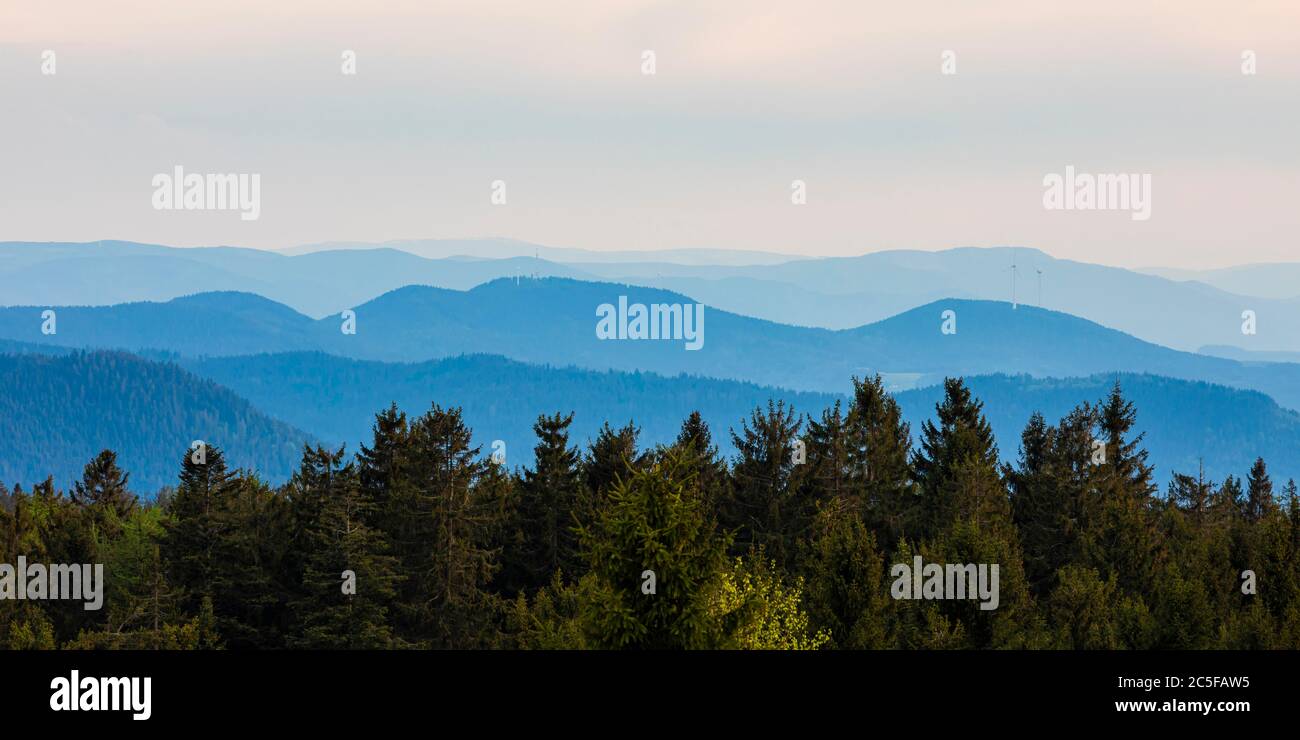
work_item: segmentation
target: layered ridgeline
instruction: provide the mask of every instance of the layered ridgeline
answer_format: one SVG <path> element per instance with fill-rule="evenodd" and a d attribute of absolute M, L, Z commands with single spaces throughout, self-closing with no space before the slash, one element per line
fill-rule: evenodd
<path fill-rule="evenodd" d="M 132 488 L 147 495 L 175 482 L 177 463 L 189 443 L 198 438 L 225 450 L 232 467 L 252 467 L 273 483 L 282 482 L 292 470 L 304 442 L 322 441 L 354 451 L 369 436 L 376 412 L 395 402 L 404 409 L 427 409 L 433 404 L 462 407 L 484 455 L 504 451 L 508 464 L 531 464 L 535 440 L 532 427 L 541 414 L 574 413 L 571 433 L 576 443 L 594 441 L 606 419 L 615 429 L 634 422 L 647 446 L 671 441 L 685 418 L 695 411 L 723 431 L 775 397 L 806 409 L 824 408 L 835 401 L 829 394 L 791 392 L 744 383 L 692 377 L 669 378 L 647 373 L 601 372 L 527 365 L 496 356 L 469 356 L 418 364 L 359 361 L 316 353 L 288 353 L 216 359 L 143 358 L 121 352 L 84 352 L 57 349 L 59 356 L 35 355 L 33 346 L 0 342 L 0 353 L 0 381 L 6 391 L 0 399 L 0 482 L 31 484 L 53 475 L 57 486 L 66 487 L 101 449 L 112 448 L 133 473 Z"/>
<path fill-rule="evenodd" d="M 697 409 L 715 430 L 736 429 L 752 409 L 782 399 L 799 414 L 817 417 L 852 390 L 847 377 L 839 394 L 801 393 L 747 384 L 692 377 L 669 378 L 648 373 L 599 372 L 528 365 L 492 356 L 475 356 L 413 364 L 357 361 L 315 353 L 284 354 L 182 361 L 191 371 L 227 386 L 263 410 L 334 443 L 348 442 L 350 448 L 369 435 L 375 409 L 396 401 L 401 408 L 422 408 L 432 401 L 462 406 L 485 450 L 495 438 L 505 441 L 512 460 L 529 465 L 534 437 L 530 426 L 540 414 L 575 412 L 574 438 L 589 441 L 606 419 L 615 428 L 634 420 L 647 446 L 671 442 L 683 418 Z M 1220 480 L 1228 474 L 1241 475 L 1259 455 L 1267 459 L 1279 479 L 1300 478 L 1300 414 L 1282 408 L 1261 393 L 1143 374 L 1101 374 L 1089 377 L 1060 379 L 1002 375 L 967 377 L 971 390 L 983 401 L 1005 462 L 1015 461 L 1022 429 L 1035 411 L 1055 421 L 1077 405 L 1105 398 L 1117 380 L 1139 410 L 1136 431 L 1143 434 L 1160 482 L 1175 472 L 1195 475 L 1202 465 L 1207 476 Z M 940 384 L 895 395 L 914 432 L 933 414 L 943 389 Z M 734 453 L 726 434 L 719 434 L 719 447 L 726 456 Z"/>
<path fill-rule="evenodd" d="M 688 350 L 689 323 L 679 339 L 601 339 L 597 334 L 599 305 L 617 306 L 623 296 L 628 304 L 692 306 L 694 300 L 681 294 L 617 284 L 552 278 L 496 280 L 464 292 L 410 285 L 355 307 L 354 334 L 341 315 L 315 320 L 273 301 L 246 293 L 209 293 L 158 303 L 56 308 L 52 317 L 41 307 L 0 308 L 0 338 L 28 343 L 173 352 L 188 356 L 229 356 L 267 352 L 315 350 L 358 359 L 411 362 L 477 353 L 499 354 L 524 362 L 674 375 L 685 373 L 807 391 L 842 393 L 847 378 L 881 373 L 893 391 L 933 384 L 947 376 L 1026 373 L 1042 377 L 1067 377 L 1109 372 L 1147 373 L 1263 391 L 1288 408 L 1300 408 L 1300 364 L 1246 362 L 1172 350 L 1067 314 L 1005 303 L 944 299 L 860 328 L 836 331 L 779 324 L 706 307 L 701 345 L 697 351 Z"/>
<path fill-rule="evenodd" d="M 285 479 L 300 461 L 302 445 L 313 440 L 310 434 L 268 417 L 231 391 L 172 364 L 154 362 L 121 352 L 71 352 L 58 357 L 29 354 L 0 354 L 0 464 L 0 482 L 30 486 L 52 475 L 56 486 L 65 487 L 81 477 L 83 466 L 104 448 L 116 450 L 123 465 L 132 471 L 131 489 L 151 495 L 162 486 L 175 484 L 178 467 L 192 442 L 199 440 L 225 449 L 231 466 L 253 468 L 271 479 Z"/>
<path fill-rule="evenodd" d="M 1156 470 L 1156 480 L 1163 486 L 1175 472 L 1195 477 L 1202 471 L 1207 480 L 1222 481 L 1229 475 L 1241 476 L 1257 456 L 1266 459 L 1280 481 L 1300 477 L 1300 459 L 1296 454 L 1300 440 L 1300 413 L 1279 407 L 1271 398 L 1259 392 L 1239 390 L 1211 384 L 1140 374 L 1102 374 L 1084 378 L 1036 378 L 1004 375 L 967 377 L 966 381 L 975 396 L 984 403 L 984 412 L 999 442 L 1002 460 L 1012 464 L 1017 458 L 1021 432 L 1032 414 L 1039 411 L 1050 423 L 1068 414 L 1076 406 L 1086 401 L 1098 404 L 1117 381 L 1138 411 L 1134 432 L 1146 435 L 1143 443 Z M 940 385 L 898 393 L 896 398 L 915 431 L 923 419 L 931 418 L 944 390 Z"/>
<path fill-rule="evenodd" d="M 194 373 L 224 385 L 270 415 L 310 431 L 334 445 L 346 443 L 351 450 L 370 437 L 376 411 L 395 403 L 402 409 L 427 409 L 432 404 L 459 408 L 475 433 L 474 443 L 489 455 L 496 440 L 504 443 L 508 466 L 531 463 L 536 440 L 532 427 L 540 415 L 574 414 L 570 431 L 575 443 L 594 441 L 606 421 L 616 430 L 632 422 L 640 431 L 639 441 L 650 446 L 671 442 L 690 413 L 698 411 L 708 424 L 721 432 L 739 424 L 754 409 L 776 399 L 810 411 L 829 407 L 838 398 L 831 394 L 799 392 L 741 382 L 691 376 L 666 377 L 655 373 L 598 371 L 527 364 L 492 355 L 469 355 L 421 363 L 390 363 L 347 359 L 320 353 L 285 353 L 238 357 L 177 360 Z M 717 441 L 725 453 L 731 449 L 725 432 Z"/>
<path fill-rule="evenodd" d="M 1183 282 L 1195 281 L 1231 293 L 1289 300 L 1300 296 L 1300 263 L 1259 263 L 1207 270 L 1194 270 L 1171 268 L 1150 268 L 1139 271 L 1145 273 Z"/>
<path fill-rule="evenodd" d="M 462 408 L 484 456 L 504 451 L 508 465 L 532 464 L 535 439 L 532 427 L 540 415 L 575 414 L 569 433 L 581 445 L 595 439 L 606 420 L 616 429 L 634 422 L 645 445 L 672 442 L 684 419 L 697 410 L 705 421 L 724 431 L 775 397 L 809 410 L 833 404 L 831 395 L 785 391 L 745 383 L 690 377 L 669 378 L 647 373 L 601 372 L 527 365 L 496 356 L 468 356 L 421 364 L 356 361 L 317 353 L 290 353 L 206 360 L 180 359 L 189 369 L 164 359 L 147 359 L 121 352 L 62 351 L 57 357 L 32 354 L 31 347 L 0 342 L 0 359 L 0 381 L 6 391 L 0 399 L 0 483 L 31 485 L 53 474 L 56 486 L 67 487 L 101 449 L 113 449 L 132 474 L 132 489 L 147 495 L 174 483 L 180 458 L 194 439 L 223 448 L 231 467 L 251 467 L 271 483 L 283 483 L 296 464 L 303 444 L 321 441 L 353 451 L 370 435 L 376 412 L 395 402 L 404 409 L 426 410 L 433 404 Z M 725 433 L 718 442 L 730 449 Z"/>
<path fill-rule="evenodd" d="M 263 295 L 315 318 L 334 313 L 410 283 L 462 290 L 496 278 L 537 275 L 634 284 L 676 291 L 723 310 L 786 324 L 842 329 L 875 322 L 942 298 L 1008 301 L 1011 297 L 1011 265 L 1016 264 L 1018 300 L 1075 315 L 1162 345 L 1190 351 L 1205 345 L 1225 345 L 1248 350 L 1300 351 L 1300 325 L 1289 320 L 1300 306 L 1296 279 L 1300 264 L 1251 266 L 1207 273 L 1164 271 L 1154 274 L 1054 258 L 1038 250 L 1022 248 L 962 248 L 931 252 L 892 250 L 852 257 L 814 258 L 719 250 L 669 250 L 649 252 L 600 252 L 547 247 L 505 239 L 401 241 L 382 244 L 340 243 L 279 252 L 227 247 L 180 248 L 109 241 L 89 243 L 0 243 L 0 279 L 6 287 L 0 300 L 5 305 L 105 305 L 146 300 L 159 301 L 201 292 L 242 291 Z M 1247 309 L 1257 313 L 1258 334 L 1241 333 L 1241 313 Z"/>
<path fill-rule="evenodd" d="M 230 247 L 180 248 L 115 241 L 87 243 L 44 243 L 0 242 L 0 278 L 7 288 L 0 300 L 5 305 L 71 305 L 94 306 L 149 301 L 163 301 L 198 293 L 231 291 L 256 293 L 315 317 L 337 312 L 399 287 L 420 284 L 462 290 L 499 277 L 522 275 L 556 276 L 595 279 L 594 275 L 561 264 L 531 257 L 485 260 L 460 257 L 433 260 L 395 249 L 335 250 L 292 255 L 261 250 Z M 464 254 L 473 254 L 475 243 L 464 243 Z"/>
<path fill-rule="evenodd" d="M 206 359 L 174 358 L 185 367 L 123 354 L 68 351 L 62 356 L 0 355 L 0 376 L 6 390 L 0 401 L 0 482 L 30 484 L 52 474 L 65 487 L 101 448 L 116 449 L 134 472 L 133 487 L 146 495 L 175 482 L 176 461 L 191 440 L 202 439 L 225 449 L 233 465 L 255 467 L 272 483 L 284 480 L 303 441 L 314 439 L 354 451 L 370 434 L 376 411 L 396 402 L 402 409 L 427 409 L 433 404 L 462 407 L 485 456 L 499 439 L 509 467 L 531 464 L 536 439 L 531 426 L 541 414 L 574 413 L 571 431 L 574 444 L 587 445 L 607 422 L 616 429 L 633 422 L 645 447 L 671 442 L 685 417 L 695 410 L 718 432 L 717 443 L 724 456 L 734 454 L 727 431 L 772 399 L 786 401 L 800 414 L 817 417 L 843 395 L 796 392 L 725 380 L 536 366 L 492 356 L 467 356 L 414 364 L 351 360 L 319 353 L 293 353 Z M 1300 418 L 1259 393 L 1146 375 L 1103 375 L 1072 379 L 1036 379 L 1026 376 L 968 377 L 997 436 L 1003 461 L 1015 461 L 1021 429 L 1036 410 L 1055 420 L 1082 402 L 1102 399 L 1117 378 L 1139 410 L 1137 424 L 1162 484 L 1175 472 L 1195 474 L 1201 466 L 1212 480 L 1241 474 L 1258 455 L 1267 459 L 1279 480 L 1300 476 L 1300 463 L 1292 452 L 1300 446 Z M 914 434 L 932 415 L 941 390 L 931 387 L 897 394 Z M 0 343 L 0 352 L 23 348 Z"/>

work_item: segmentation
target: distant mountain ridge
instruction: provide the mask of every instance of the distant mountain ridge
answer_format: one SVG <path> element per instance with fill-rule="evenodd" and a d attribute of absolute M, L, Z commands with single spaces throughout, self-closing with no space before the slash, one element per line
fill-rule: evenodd
<path fill-rule="evenodd" d="M 726 430 L 774 397 L 807 409 L 830 406 L 838 396 L 833 394 L 798 392 L 735 381 L 688 376 L 667 377 L 653 373 L 602 371 L 521 363 L 496 355 L 465 355 L 419 363 L 392 363 L 350 359 L 319 353 L 282 353 L 265 355 L 181 360 L 186 369 L 230 388 L 271 415 L 307 429 L 334 444 L 348 443 L 350 449 L 368 438 L 375 413 L 393 402 L 409 413 L 424 413 L 432 403 L 463 408 L 467 423 L 475 433 L 474 443 L 489 451 L 494 440 L 504 440 L 511 464 L 530 463 L 535 439 L 531 427 L 539 415 L 575 412 L 571 441 L 584 445 L 595 437 L 604 420 L 616 427 L 634 421 L 648 444 L 672 441 L 689 413 L 696 410 L 714 427 L 715 441 L 726 450 L 729 446 Z"/>
<path fill-rule="evenodd" d="M 547 246 L 514 239 L 482 238 L 478 239 L 405 239 L 382 242 L 330 242 L 297 246 L 281 250 L 284 254 L 297 255 L 336 250 L 394 249 L 431 259 L 467 258 L 492 260 L 525 257 L 535 257 L 554 262 L 592 262 L 597 263 L 658 262 L 687 265 L 739 265 L 772 264 L 809 258 L 804 256 L 752 250 L 692 248 L 640 250 L 596 250 Z"/>
<path fill-rule="evenodd" d="M 946 376 L 1010 373 L 1050 377 L 1071 377 L 1107 372 L 1149 373 L 1263 391 L 1288 408 L 1300 408 L 1300 364 L 1249 363 L 1168 349 L 1066 314 L 1004 303 L 944 299 L 866 326 L 838 331 L 784 325 L 707 308 L 703 349 L 687 352 L 680 341 L 599 340 L 596 335 L 596 306 L 627 296 L 629 303 L 692 303 L 688 296 L 634 286 L 551 278 L 492 281 L 465 292 L 410 285 L 355 307 L 356 334 L 345 334 L 340 316 L 314 320 L 277 303 L 250 294 L 201 294 L 172 301 L 89 308 L 59 308 L 57 335 L 44 335 L 40 308 L 0 308 L 0 338 L 29 343 L 142 351 L 159 350 L 190 356 L 225 356 L 288 351 L 321 351 L 357 359 L 410 362 L 477 353 L 500 354 L 523 362 L 675 375 L 681 373 L 808 391 L 840 392 L 849 376 L 882 373 L 895 391 L 932 383 Z M 955 311 L 956 334 L 943 334 L 943 311 Z"/>
<path fill-rule="evenodd" d="M 1138 271 L 1178 281 L 1195 281 L 1226 292 L 1280 299 L 1292 299 L 1300 297 L 1300 263 L 1258 263 L 1207 270 L 1193 270 L 1169 268 L 1144 268 Z"/>
<path fill-rule="evenodd" d="M 116 352 L 92 352 L 0 341 L 0 471 L 0 481 L 29 485 L 51 474 L 65 489 L 100 448 L 117 450 L 138 491 L 149 494 L 174 482 L 180 456 L 195 437 L 221 446 L 235 466 L 253 467 L 268 480 L 283 481 L 295 467 L 304 441 L 354 449 L 367 439 L 374 414 L 392 403 L 415 415 L 435 403 L 462 408 L 478 445 L 488 454 L 494 441 L 503 441 L 510 466 L 532 463 L 532 424 L 538 415 L 575 412 L 571 442 L 584 447 L 605 420 L 616 426 L 632 421 L 640 427 L 643 447 L 670 442 L 689 411 L 701 411 L 724 454 L 733 453 L 727 432 L 768 399 L 783 399 L 803 414 L 817 416 L 849 393 L 848 377 L 831 393 L 806 393 L 713 378 L 607 371 L 520 363 L 497 355 L 467 355 L 421 363 L 385 363 L 344 358 L 316 351 L 205 358 L 152 354 L 152 359 Z M 1241 475 L 1258 454 L 1267 459 L 1277 481 L 1300 476 L 1300 414 L 1280 408 L 1264 394 L 1166 377 L 1101 372 L 1090 377 L 966 376 L 997 435 L 1005 461 L 1015 459 L 1023 426 L 1034 411 L 1041 411 L 1052 424 L 1077 404 L 1102 398 L 1116 379 L 1139 410 L 1139 425 L 1162 483 L 1174 472 Z M 922 421 L 931 418 L 941 390 L 929 386 L 895 394 L 916 434 Z"/>
<path fill-rule="evenodd" d="M 801 414 L 817 417 L 837 401 L 847 402 L 848 379 L 837 393 L 801 393 L 724 380 L 538 366 L 482 354 L 413 364 L 354 360 L 315 352 L 179 360 L 184 367 L 120 353 L 70 351 L 62 356 L 0 355 L 0 380 L 8 391 L 0 400 L 0 481 L 28 486 L 50 474 L 65 489 L 100 448 L 116 449 L 136 491 L 147 494 L 174 483 L 181 456 L 194 438 L 222 446 L 233 465 L 251 467 L 273 482 L 281 482 L 295 469 L 302 443 L 314 441 L 355 451 L 368 437 L 375 412 L 395 402 L 410 415 L 425 412 L 432 403 L 461 408 L 484 455 L 497 440 L 504 443 L 508 466 L 531 465 L 534 440 L 531 426 L 539 414 L 575 412 L 570 443 L 584 448 L 605 420 L 617 427 L 632 420 L 640 429 L 643 448 L 671 441 L 689 412 L 701 411 L 724 455 L 733 454 L 727 431 L 770 399 L 786 400 Z M 1243 474 L 1257 454 L 1265 457 L 1276 480 L 1300 476 L 1300 462 L 1292 454 L 1300 444 L 1300 415 L 1280 408 L 1264 394 L 1148 375 L 1104 374 L 1064 379 L 998 375 L 966 378 L 992 425 L 1005 462 L 1016 459 L 1020 433 L 1032 412 L 1041 410 L 1051 424 L 1078 404 L 1103 398 L 1117 379 L 1138 409 L 1138 426 L 1162 486 L 1174 471 L 1214 478 Z M 916 438 L 921 421 L 932 418 L 942 391 L 933 386 L 895 394 Z"/>
<path fill-rule="evenodd" d="M 941 298 L 1010 301 L 1014 263 L 1016 298 L 1023 306 L 1040 304 L 1108 326 L 1157 344 L 1190 351 L 1205 345 L 1224 345 L 1252 351 L 1300 351 L 1300 324 L 1290 321 L 1300 305 L 1283 280 L 1269 275 L 1300 275 L 1300 265 L 1252 266 L 1224 272 L 1225 281 L 1205 282 L 1055 258 L 1039 250 L 1019 247 L 956 248 L 939 251 L 887 250 L 851 257 L 799 258 L 787 255 L 709 250 L 610 253 L 546 247 L 510 240 L 410 240 L 380 244 L 335 243 L 279 252 L 229 247 L 178 248 L 110 241 L 83 244 L 0 242 L 0 300 L 9 305 L 108 305 L 145 300 L 159 301 L 193 293 L 234 290 L 260 294 L 314 317 L 324 317 L 412 283 L 462 291 L 495 279 L 536 276 L 628 283 L 680 292 L 722 310 L 791 325 L 843 329 L 878 321 Z M 1242 311 L 1256 312 L 1258 332 L 1242 334 Z"/>
<path fill-rule="evenodd" d="M 846 377 L 834 393 L 804 393 L 690 376 L 666 377 L 648 373 L 621 373 L 530 365 L 491 355 L 464 356 L 417 364 L 355 361 L 314 352 L 182 361 L 189 370 L 227 386 L 267 412 L 336 443 L 366 438 L 376 409 L 394 401 L 407 411 L 422 411 L 432 402 L 463 407 L 477 443 L 489 448 L 493 440 L 501 438 L 515 463 L 531 461 L 532 423 L 540 413 L 575 412 L 573 440 L 588 441 L 605 419 L 615 426 L 634 420 L 641 428 L 645 445 L 671 442 L 685 416 L 697 409 L 712 428 L 722 452 L 732 454 L 727 431 L 768 399 L 786 400 L 800 413 L 817 417 L 837 401 L 847 404 L 852 382 Z M 1144 374 L 1107 373 L 1077 378 L 1035 378 L 1025 375 L 979 375 L 966 377 L 996 433 L 1004 460 L 1015 461 L 1024 425 L 1037 410 L 1053 425 L 1078 404 L 1103 400 L 1117 380 L 1138 409 L 1138 433 L 1144 432 L 1162 484 L 1173 471 L 1195 474 L 1201 464 L 1209 476 L 1242 475 L 1258 454 L 1266 457 L 1278 480 L 1300 476 L 1300 459 L 1292 454 L 1300 444 L 1300 414 L 1281 408 L 1264 394 Z M 930 386 L 895 394 L 916 438 L 922 421 L 932 418 L 943 389 Z"/>
<path fill-rule="evenodd" d="M 834 393 L 805 393 L 691 376 L 666 377 L 648 373 L 598 372 L 574 368 L 530 365 L 491 355 L 464 356 L 416 364 L 355 361 L 315 352 L 183 361 L 187 369 L 233 389 L 269 413 L 336 443 L 366 438 L 376 409 L 395 401 L 402 409 L 420 411 L 432 402 L 463 407 L 478 444 L 488 448 L 495 439 L 505 441 L 515 463 L 531 461 L 532 423 L 540 413 L 574 412 L 573 441 L 586 443 L 606 419 L 615 427 L 632 419 L 640 426 L 644 445 L 671 442 L 686 415 L 697 409 L 713 429 L 716 442 L 725 454 L 733 453 L 726 431 L 770 399 L 787 401 L 800 413 L 817 417 L 837 401 L 847 404 L 852 385 L 847 376 Z M 1258 454 L 1266 457 L 1279 480 L 1300 476 L 1300 459 L 1292 454 L 1300 444 L 1300 413 L 1283 409 L 1262 393 L 1144 374 L 1106 373 L 1078 378 L 1035 378 L 1025 375 L 968 375 L 967 383 L 982 401 L 1006 462 L 1016 460 L 1022 429 L 1036 410 L 1053 424 L 1080 403 L 1103 400 L 1117 380 L 1138 409 L 1138 433 L 1144 432 L 1162 485 L 1173 471 L 1195 474 L 1202 464 L 1208 476 L 1243 475 Z M 916 438 L 922 421 L 933 418 L 942 387 L 930 386 L 895 394 Z"/>
<path fill-rule="evenodd" d="M 396 249 L 341 250 L 292 255 L 260 250 L 229 247 L 178 248 L 112 241 L 89 243 L 0 243 L 0 300 L 11 306 L 101 306 L 148 301 L 159 302 L 197 293 L 233 291 L 255 293 L 315 317 L 337 312 L 403 286 L 419 284 L 464 290 L 497 277 L 534 275 L 591 278 L 590 274 L 561 264 L 525 257 L 498 260 L 466 259 L 430 260 Z"/>

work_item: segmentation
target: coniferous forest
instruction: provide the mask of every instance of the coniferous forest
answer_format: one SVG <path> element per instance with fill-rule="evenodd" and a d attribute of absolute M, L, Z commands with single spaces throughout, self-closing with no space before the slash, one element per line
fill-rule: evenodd
<path fill-rule="evenodd" d="M 111 449 L 88 461 L 81 480 L 64 492 L 51 482 L 0 488 L 0 562 L 103 563 L 104 608 L 88 612 L 80 601 L 0 600 L 0 646 L 11 649 L 905 649 L 1292 649 L 1300 647 L 1300 506 L 1294 482 L 1271 481 L 1264 459 L 1225 481 L 1182 470 L 1161 491 L 1134 426 L 1138 412 L 1117 384 L 1109 395 L 1053 421 L 1034 414 L 1017 440 L 995 440 L 981 403 L 961 380 L 948 380 L 932 420 L 912 430 L 878 377 L 854 382 L 852 400 L 807 416 L 775 400 L 727 430 L 710 430 L 697 413 L 684 420 L 675 444 L 648 449 L 638 444 L 638 428 L 605 426 L 585 450 L 570 440 L 571 413 L 538 417 L 532 468 L 510 468 L 475 446 L 458 408 L 384 409 L 375 414 L 371 439 L 358 450 L 306 448 L 292 480 L 273 488 L 254 471 L 228 467 L 219 446 L 176 450 L 176 484 L 153 500 L 140 500 Z M 929 563 L 986 563 L 1000 566 L 999 605 L 987 610 L 971 599 L 912 600 L 891 596 L 891 567 L 918 557 Z M 1015 465 L 999 463 L 998 444 L 1019 449 Z M 718 435 L 726 433 L 737 454 L 723 460 Z"/>

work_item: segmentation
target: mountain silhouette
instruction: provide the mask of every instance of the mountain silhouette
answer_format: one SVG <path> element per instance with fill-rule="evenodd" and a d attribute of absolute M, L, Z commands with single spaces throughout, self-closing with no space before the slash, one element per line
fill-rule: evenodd
<path fill-rule="evenodd" d="M 957 248 L 938 251 L 890 250 L 849 257 L 802 258 L 766 253 L 719 250 L 672 250 L 610 253 L 542 246 L 512 240 L 480 239 L 324 244 L 280 252 L 230 247 L 179 248 L 114 241 L 82 243 L 0 242 L 0 301 L 12 306 L 106 305 L 143 301 L 164 301 L 188 294 L 233 290 L 260 294 L 313 318 L 323 318 L 409 284 L 463 290 L 497 279 L 536 276 L 631 284 L 685 294 L 718 309 L 788 325 L 845 329 L 872 323 L 943 298 L 1011 301 L 1014 263 L 1016 302 L 1069 313 L 1157 344 L 1189 351 L 1205 345 L 1224 345 L 1250 351 L 1300 351 L 1300 325 L 1289 320 L 1300 307 L 1300 300 L 1286 288 L 1300 265 L 1257 265 L 1212 272 L 1140 271 L 1054 258 L 1041 250 L 1019 247 Z M 1255 311 L 1257 333 L 1242 334 L 1243 311 Z"/>
<path fill-rule="evenodd" d="M 276 302 L 245 293 L 205 293 L 164 302 L 56 309 L 57 334 L 43 334 L 42 307 L 0 308 L 0 338 L 24 343 L 137 351 L 156 350 L 188 356 L 225 356 L 287 351 L 318 351 L 359 359 L 408 363 L 475 353 L 498 354 L 524 362 L 671 375 L 683 373 L 807 391 L 841 392 L 848 376 L 881 373 L 894 391 L 930 384 L 946 376 L 1000 373 L 1066 377 L 1108 372 L 1146 373 L 1263 391 L 1287 408 L 1300 408 L 1300 364 L 1247 362 L 1169 349 L 1064 313 L 998 302 L 942 299 L 863 327 L 839 331 L 785 325 L 706 307 L 702 349 L 689 352 L 681 340 L 602 340 L 596 335 L 597 307 L 606 303 L 689 304 L 692 298 L 667 291 L 610 283 L 545 278 L 496 280 L 465 291 L 408 285 L 355 307 L 355 333 L 346 333 L 342 316 L 312 319 Z M 954 311 L 956 333 L 943 333 L 944 311 Z"/>

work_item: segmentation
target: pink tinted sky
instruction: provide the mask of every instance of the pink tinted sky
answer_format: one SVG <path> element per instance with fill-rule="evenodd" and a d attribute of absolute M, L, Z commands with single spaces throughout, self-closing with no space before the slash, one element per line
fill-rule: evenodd
<path fill-rule="evenodd" d="M 7 102 L 0 120 L 0 241 L 125 239 L 183 245 L 216 244 L 279 247 L 318 241 L 497 235 L 592 249 L 723 247 L 811 254 L 852 254 L 883 249 L 1026 244 L 1072 259 L 1123 265 L 1195 267 L 1300 259 L 1300 4 L 1293 2 L 874 2 L 323 2 L 222 0 L 179 3 L 46 0 L 0 6 L 0 88 Z M 257 172 L 263 181 L 261 217 L 247 222 L 232 213 L 154 211 L 150 178 L 179 164 L 193 172 Z M 1084 172 L 1151 173 L 1152 218 L 1138 222 L 1119 212 L 1048 212 L 1041 207 L 1044 176 L 1070 165 Z M 508 205 L 490 205 L 490 185 L 499 178 L 507 183 Z M 790 182 L 807 181 L 808 204 L 790 205 Z M 339 73 L 343 49 L 357 51 L 358 75 Z M 939 74 L 943 50 L 956 53 L 957 75 Z M 642 51 L 657 54 L 657 75 L 641 75 Z M 1243 50 L 1257 54 L 1258 74 L 1241 74 Z M 57 53 L 57 74 L 41 74 L 42 51 Z"/>

